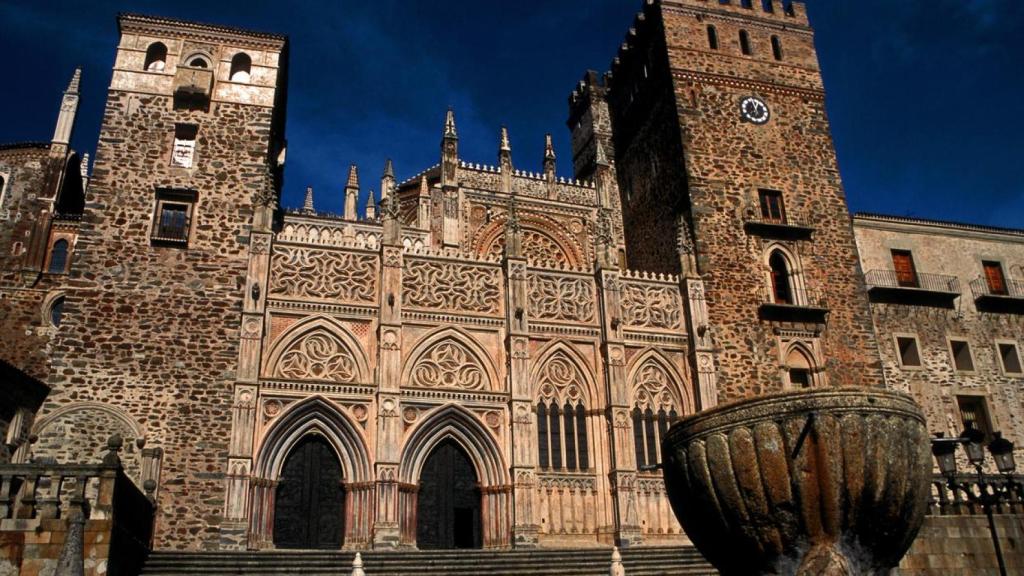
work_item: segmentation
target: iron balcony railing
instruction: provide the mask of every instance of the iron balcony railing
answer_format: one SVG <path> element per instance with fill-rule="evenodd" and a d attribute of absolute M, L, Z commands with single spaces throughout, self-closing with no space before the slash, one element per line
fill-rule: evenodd
<path fill-rule="evenodd" d="M 988 297 L 1001 298 L 1024 299 L 1024 281 L 1012 279 L 1005 279 L 1003 282 L 1002 290 L 994 289 L 992 284 L 986 277 L 980 277 L 970 283 L 971 290 L 975 300 Z"/>
<path fill-rule="evenodd" d="M 797 290 L 791 289 L 777 295 L 776 291 L 769 287 L 763 287 L 761 297 L 762 304 L 773 306 L 786 306 L 819 309 L 827 309 L 827 304 L 824 296 L 819 290 L 811 290 L 801 289 Z"/>
<path fill-rule="evenodd" d="M 899 274 L 894 270 L 872 270 L 866 273 L 866 281 L 869 289 L 876 288 L 918 290 L 949 294 L 961 294 L 961 288 L 959 280 L 956 276 L 922 273 L 916 273 L 912 275 Z"/>
<path fill-rule="evenodd" d="M 151 239 L 155 241 L 173 243 L 187 243 L 189 234 L 189 220 L 187 219 L 181 221 L 163 222 L 158 223 L 152 233 Z"/>

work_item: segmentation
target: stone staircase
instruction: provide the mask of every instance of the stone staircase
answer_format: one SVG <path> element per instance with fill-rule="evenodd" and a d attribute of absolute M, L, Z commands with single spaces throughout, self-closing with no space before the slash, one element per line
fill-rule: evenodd
<path fill-rule="evenodd" d="M 362 552 L 363 568 L 367 576 L 511 576 L 515 575 L 546 576 L 608 576 L 612 557 L 611 548 L 557 550 L 549 549 L 499 551 L 463 550 L 424 552 Z M 285 551 L 263 552 L 181 552 L 157 551 L 150 554 L 142 576 L 300 575 L 333 576 L 350 576 L 355 552 Z M 713 575 L 717 573 L 693 547 L 640 547 L 621 551 L 626 576 L 672 576 Z"/>

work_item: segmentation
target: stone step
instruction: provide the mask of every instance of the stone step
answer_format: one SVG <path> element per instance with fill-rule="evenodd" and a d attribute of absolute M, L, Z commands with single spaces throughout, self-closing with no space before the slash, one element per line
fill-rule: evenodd
<path fill-rule="evenodd" d="M 464 550 L 433 551 L 365 552 L 362 555 L 366 576 L 607 576 L 610 567 L 611 550 L 604 548 L 584 549 L 543 549 L 500 551 Z M 354 552 L 301 551 L 245 552 L 193 552 L 155 551 L 150 557 L 143 572 L 143 576 L 184 576 L 268 575 L 350 576 Z M 693 547 L 641 547 L 623 551 L 623 563 L 627 576 L 692 576 L 717 574 Z"/>

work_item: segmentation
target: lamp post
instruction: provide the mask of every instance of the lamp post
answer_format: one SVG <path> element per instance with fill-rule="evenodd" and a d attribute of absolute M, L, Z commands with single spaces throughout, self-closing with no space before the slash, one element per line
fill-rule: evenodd
<path fill-rule="evenodd" d="M 993 514 L 992 507 L 1000 502 L 1013 491 L 1013 482 L 1010 476 L 1015 471 L 1015 462 L 1013 453 L 1014 445 L 1011 441 L 1003 438 L 999 432 L 994 432 L 994 439 L 987 446 L 995 461 L 998 471 L 1007 476 L 1007 482 L 1002 486 L 990 483 L 984 471 L 985 447 L 985 433 L 973 428 L 968 428 L 957 438 L 944 438 L 940 432 L 932 442 L 932 450 L 941 473 L 946 479 L 950 491 L 962 490 L 969 502 L 981 505 L 986 515 L 1001 575 L 1006 576 L 1007 574 Z M 956 459 L 956 449 L 959 444 L 963 446 L 970 464 L 975 467 L 978 477 L 979 494 L 975 494 L 970 488 L 956 481 L 957 466 Z"/>

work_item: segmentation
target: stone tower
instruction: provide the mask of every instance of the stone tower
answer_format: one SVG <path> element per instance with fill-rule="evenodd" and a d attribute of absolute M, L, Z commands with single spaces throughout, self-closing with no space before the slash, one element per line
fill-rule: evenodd
<path fill-rule="evenodd" d="M 791 387 L 818 385 L 881 385 L 878 351 L 873 343 L 866 295 L 824 105 L 824 91 L 810 27 L 803 4 L 773 1 L 647 0 L 605 78 L 589 74 L 571 98 L 576 104 L 603 94 L 609 107 L 628 256 L 631 267 L 703 279 L 707 291 L 696 298 L 709 312 L 708 326 L 695 326 L 692 337 L 709 338 L 715 350 L 718 398 L 724 400 Z M 577 153 L 578 170 L 586 171 L 588 153 Z"/>
<path fill-rule="evenodd" d="M 126 438 L 125 468 L 141 485 L 158 486 L 158 546 L 185 539 L 200 547 L 214 547 L 235 534 L 223 519 L 225 481 L 232 455 L 231 471 L 246 465 L 250 450 L 243 439 L 232 439 L 232 418 L 244 418 L 248 383 L 255 382 L 261 323 L 244 320 L 261 313 L 265 291 L 259 280 L 269 257 L 268 241 L 279 189 L 283 149 L 287 48 L 286 37 L 146 16 L 122 15 L 119 19 L 120 36 L 87 202 L 88 208 L 67 293 L 65 321 L 53 348 L 53 391 L 40 414 L 48 423 L 34 448 L 36 455 L 53 455 L 66 462 L 91 461 L 102 439 L 116 431 Z"/>

